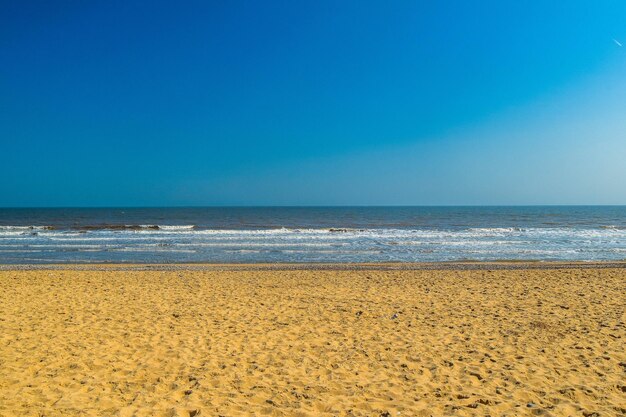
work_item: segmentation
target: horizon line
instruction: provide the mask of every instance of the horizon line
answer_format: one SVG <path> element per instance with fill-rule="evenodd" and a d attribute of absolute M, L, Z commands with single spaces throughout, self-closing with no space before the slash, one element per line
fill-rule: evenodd
<path fill-rule="evenodd" d="M 405 205 L 400 205 L 177 205 L 165 206 L 157 205 L 105 206 L 0 206 L 0 210 L 15 209 L 189 209 L 220 208 L 414 208 L 421 207 L 425 208 L 446 207 L 541 207 L 626 207 L 626 204 L 441 204 Z"/>

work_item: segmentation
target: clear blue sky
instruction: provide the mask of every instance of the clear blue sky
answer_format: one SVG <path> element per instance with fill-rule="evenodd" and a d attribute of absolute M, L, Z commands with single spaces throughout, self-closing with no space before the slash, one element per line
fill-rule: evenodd
<path fill-rule="evenodd" d="M 181 2 L 85 1 L 36 2 L 0 0 L 0 206 L 288 205 L 557 204 L 626 204 L 626 1 L 377 1 L 185 1 Z"/>

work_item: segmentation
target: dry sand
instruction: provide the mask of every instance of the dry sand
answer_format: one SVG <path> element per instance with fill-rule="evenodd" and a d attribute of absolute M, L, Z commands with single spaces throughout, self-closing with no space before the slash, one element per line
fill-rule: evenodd
<path fill-rule="evenodd" d="M 626 269 L 381 271 L 281 270 L 210 271 L 196 270 L 72 270 L 70 266 L 65 270 L 0 270 L 0 416 L 237 416 L 241 415 L 332 416 L 551 415 L 566 416 L 613 416 L 626 414 Z"/>

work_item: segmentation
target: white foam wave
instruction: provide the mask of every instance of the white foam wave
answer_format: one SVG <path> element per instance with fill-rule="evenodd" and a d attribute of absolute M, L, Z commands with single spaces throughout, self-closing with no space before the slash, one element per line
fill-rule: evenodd
<path fill-rule="evenodd" d="M 108 251 L 115 252 L 158 252 L 179 253 L 196 253 L 196 250 L 179 249 L 167 248 L 143 247 L 124 247 L 120 248 L 113 248 Z"/>
<path fill-rule="evenodd" d="M 159 230 L 170 231 L 179 231 L 188 230 L 192 230 L 196 227 L 193 225 L 158 225 Z"/>
<path fill-rule="evenodd" d="M 63 259 L 63 252 L 137 252 L 141 255 L 126 255 L 135 259 L 144 259 L 157 252 L 159 258 L 172 256 L 168 258 L 201 260 L 214 259 L 231 259 L 225 254 L 232 253 L 252 261 L 272 259 L 296 259 L 373 261 L 391 259 L 408 261 L 470 259 L 570 259 L 574 260 L 621 259 L 626 251 L 626 229 L 619 227 L 584 228 L 580 227 L 505 227 L 450 229 L 445 230 L 427 229 L 376 228 L 364 229 L 298 228 L 258 229 L 198 229 L 192 225 L 169 225 L 157 226 L 144 225 L 126 229 L 53 230 L 40 226 L 36 229 L 26 226 L 0 226 L 0 248 L 8 254 L 0 257 L 0 261 L 12 258 L 8 253 L 43 251 L 52 258 Z M 115 259 L 121 255 L 106 255 L 107 259 Z M 177 257 L 175 253 L 190 254 Z M 94 255 L 92 259 L 103 256 Z"/>
<path fill-rule="evenodd" d="M 34 225 L 24 226 L 4 225 L 0 225 L 0 231 L 19 231 L 40 230 L 51 230 L 55 228 L 48 226 Z"/>
<path fill-rule="evenodd" d="M 178 247 L 234 247 L 238 246 L 253 247 L 287 247 L 291 246 L 308 247 L 327 247 L 342 246 L 346 243 L 328 243 L 306 242 L 262 242 L 264 243 L 243 241 L 239 242 L 225 242 L 222 241 L 218 242 L 204 242 L 182 243 L 174 243 L 171 245 Z"/>
<path fill-rule="evenodd" d="M 64 244 L 60 245 L 56 244 L 28 244 L 27 247 L 38 248 L 57 248 L 61 249 L 68 248 L 101 248 L 101 249 L 109 247 L 109 245 L 86 244 Z"/>

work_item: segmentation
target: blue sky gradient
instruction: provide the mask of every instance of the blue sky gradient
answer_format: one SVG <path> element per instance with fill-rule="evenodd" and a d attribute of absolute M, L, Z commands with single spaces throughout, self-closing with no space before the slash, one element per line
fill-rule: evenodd
<path fill-rule="evenodd" d="M 0 206 L 303 205 L 555 204 L 626 204 L 626 47 L 626 1 L 593 1 L 369 2 L 364 1 L 266 2 L 59 2 L 2 1 L 0 17 Z"/>

